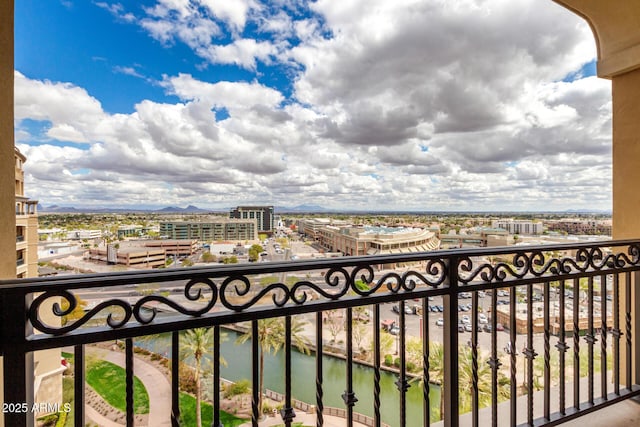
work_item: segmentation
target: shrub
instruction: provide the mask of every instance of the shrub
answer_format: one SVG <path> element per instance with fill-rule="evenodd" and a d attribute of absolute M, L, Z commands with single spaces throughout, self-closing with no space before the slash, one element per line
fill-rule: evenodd
<path fill-rule="evenodd" d="M 224 397 L 230 397 L 243 394 L 248 393 L 250 389 L 250 382 L 246 378 L 235 383 L 230 384 L 225 387 L 224 393 Z"/>
<path fill-rule="evenodd" d="M 195 395 L 196 391 L 196 384 L 195 373 L 194 369 L 183 363 L 181 363 L 179 367 L 179 386 L 180 390 L 184 391 L 193 395 Z"/>
<path fill-rule="evenodd" d="M 393 364 L 395 367 L 399 367 L 400 365 L 400 358 L 398 357 L 397 356 L 393 362 Z"/>
<path fill-rule="evenodd" d="M 389 354 L 386 354 L 384 358 L 384 365 L 390 367 L 388 366 L 392 366 L 393 362 L 393 356 Z"/>

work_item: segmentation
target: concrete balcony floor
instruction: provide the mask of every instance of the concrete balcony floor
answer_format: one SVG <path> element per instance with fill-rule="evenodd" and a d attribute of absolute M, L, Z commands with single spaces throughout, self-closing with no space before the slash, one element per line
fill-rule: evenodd
<path fill-rule="evenodd" d="M 615 404 L 594 412 L 564 423 L 562 426 L 571 427 L 623 427 L 640 426 L 640 398 L 636 397 Z"/>

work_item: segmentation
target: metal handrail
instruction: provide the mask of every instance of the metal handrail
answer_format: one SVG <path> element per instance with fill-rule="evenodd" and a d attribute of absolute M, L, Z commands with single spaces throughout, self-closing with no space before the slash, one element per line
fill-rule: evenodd
<path fill-rule="evenodd" d="M 174 334 L 172 350 L 177 358 L 178 330 L 213 326 L 216 331 L 224 324 L 249 321 L 257 334 L 258 320 L 274 317 L 284 317 L 289 344 L 291 340 L 291 316 L 315 312 L 318 326 L 322 324 L 322 313 L 337 309 L 347 309 L 345 329 L 349 338 L 353 332 L 352 311 L 359 306 L 373 305 L 374 343 L 379 346 L 380 304 L 394 301 L 399 304 L 399 377 L 396 384 L 400 392 L 400 426 L 407 426 L 405 394 L 408 388 L 404 304 L 409 299 L 420 299 L 425 319 L 429 318 L 428 297 L 442 296 L 444 305 L 444 368 L 443 385 L 445 425 L 457 425 L 459 421 L 458 388 L 461 353 L 457 329 L 460 293 L 472 293 L 472 325 L 478 325 L 478 291 L 491 290 L 491 354 L 488 361 L 491 368 L 492 394 L 491 402 L 492 420 L 496 423 L 498 400 L 497 386 L 500 364 L 497 345 L 497 289 L 510 288 L 507 316 L 511 348 L 516 349 L 517 328 L 515 288 L 523 289 L 527 297 L 526 345 L 523 350 L 527 368 L 527 424 L 554 424 L 637 394 L 630 370 L 621 378 L 620 357 L 626 357 L 628 366 L 632 366 L 632 332 L 638 328 L 630 306 L 632 277 L 640 270 L 640 240 L 625 240 L 584 243 L 434 251 L 418 253 L 336 258 L 289 262 L 248 264 L 30 279 L 0 281 L 2 320 L 0 328 L 0 350 L 5 358 L 5 376 L 32 378 L 25 354 L 37 350 L 74 346 L 81 356 L 85 344 L 124 338 L 127 343 L 127 367 L 133 364 L 132 337 L 167 332 Z M 580 332 L 579 312 L 574 309 L 573 350 L 587 344 L 589 355 L 588 404 L 576 401 L 570 411 L 562 399 L 559 413 L 551 414 L 549 366 L 551 323 L 550 307 L 550 285 L 557 282 L 564 305 L 564 291 L 572 286 L 576 298 L 580 279 L 588 282 L 586 344 L 576 340 Z M 83 317 L 63 326 L 47 323 L 45 309 L 48 301 L 68 300 L 70 309 L 54 308 L 52 315 L 60 318 L 72 311 L 78 301 L 78 291 L 114 288 L 155 282 L 179 289 L 179 294 L 134 295 L 133 301 L 120 296 L 107 299 L 85 313 Z M 613 393 L 602 384 L 600 401 L 594 397 L 595 343 L 600 340 L 600 353 L 606 361 L 610 340 L 615 363 Z M 479 423 L 479 364 L 478 328 L 474 326 L 469 343 L 473 368 L 471 391 L 473 424 Z M 533 362 L 538 356 L 545 359 L 545 403 L 542 417 L 535 418 L 533 396 Z M 533 287 L 542 287 L 544 295 L 544 349 L 536 348 L 533 343 Z M 348 424 L 353 422 L 353 406 L 357 400 L 351 384 L 353 344 L 348 338 L 346 344 L 347 381 L 344 399 Z M 291 345 L 286 345 L 285 404 L 282 415 L 287 425 L 293 418 L 290 382 Z M 594 299 L 594 281 L 606 282 L 609 276 L 615 283 L 613 301 L 602 298 L 598 306 Z M 511 385 L 510 414 L 512 426 L 517 423 L 516 398 L 516 359 L 513 350 L 510 355 Z M 5 382 L 5 398 L 30 400 L 23 381 Z M 561 377 L 565 379 L 564 353 L 570 349 L 562 309 L 562 326 L 556 350 L 562 357 Z M 423 367 L 425 406 L 429 401 L 428 345 L 424 344 L 425 361 Z M 596 306 L 605 314 L 611 306 L 615 324 L 610 328 L 604 315 L 600 326 L 594 323 Z M 106 308 L 121 313 L 120 317 L 110 317 L 98 325 L 89 326 Z M 318 372 L 317 409 L 322 417 L 322 368 Z M 154 310 L 163 306 L 178 313 L 175 317 L 160 319 Z M 281 274 L 278 283 L 260 285 L 259 276 Z M 18 425 L 25 420 L 16 414 L 5 415 L 5 424 Z M 293 284 L 284 283 L 284 273 L 304 274 Z M 322 327 L 317 327 L 318 354 L 322 354 Z M 422 333 L 423 343 L 428 343 L 430 332 L 426 321 Z M 375 402 L 375 420 L 380 421 L 380 399 Z M 574 393 L 579 396 L 579 377 L 574 379 Z M 84 402 L 83 391 L 76 391 L 76 402 Z M 214 366 L 219 380 L 219 352 Z M 396 263 L 408 266 L 402 270 L 395 269 Z M 30 319 L 26 326 L 15 319 Z M 379 361 L 373 364 L 377 373 L 380 368 Z M 177 382 L 172 396 L 177 399 Z M 254 371 L 254 389 L 258 381 Z M 264 297 L 272 301 L 264 305 Z"/>

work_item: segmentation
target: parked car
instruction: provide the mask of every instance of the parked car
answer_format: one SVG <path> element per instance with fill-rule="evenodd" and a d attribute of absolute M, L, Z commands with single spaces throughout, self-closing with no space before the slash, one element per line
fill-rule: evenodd
<path fill-rule="evenodd" d="M 462 333 L 463 332 L 465 331 L 465 327 L 464 324 L 460 323 L 458 323 L 458 332 Z"/>
<path fill-rule="evenodd" d="M 504 327 L 501 323 L 497 323 L 496 326 L 496 331 L 504 331 Z"/>
<path fill-rule="evenodd" d="M 436 320 L 436 325 L 439 326 L 444 326 L 444 319 L 442 318 L 440 318 Z"/>
<path fill-rule="evenodd" d="M 485 291 L 478 291 L 478 293 L 477 293 L 479 298 L 484 298 L 486 295 Z"/>
<path fill-rule="evenodd" d="M 490 323 L 486 323 L 482 328 L 483 331 L 488 333 L 492 332 L 492 327 Z"/>
<path fill-rule="evenodd" d="M 395 325 L 394 325 L 390 328 L 389 329 L 389 333 L 392 335 L 398 335 L 400 333 L 400 329 L 399 326 Z"/>
<path fill-rule="evenodd" d="M 488 319 L 486 315 L 483 313 L 479 313 L 478 316 L 478 323 L 482 324 L 486 324 L 488 323 Z"/>
<path fill-rule="evenodd" d="M 397 314 L 401 313 L 400 312 L 398 305 L 394 305 L 392 308 L 392 311 Z"/>
<path fill-rule="evenodd" d="M 472 328 L 473 330 L 471 323 L 467 323 L 463 325 L 465 326 L 464 327 L 465 331 L 470 332 L 472 332 Z"/>

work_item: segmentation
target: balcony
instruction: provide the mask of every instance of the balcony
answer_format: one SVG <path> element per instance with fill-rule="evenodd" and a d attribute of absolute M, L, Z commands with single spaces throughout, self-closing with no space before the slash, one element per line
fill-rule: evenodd
<path fill-rule="evenodd" d="M 364 257 L 349 257 L 281 263 L 269 263 L 4 281 L 0 282 L 1 314 L 0 351 L 4 358 L 4 403 L 33 403 L 33 371 L 31 351 L 73 347 L 74 363 L 74 425 L 85 426 L 84 360 L 90 344 L 123 340 L 126 377 L 126 424 L 134 425 L 133 398 L 134 352 L 134 338 L 167 332 L 171 410 L 166 412 L 172 425 L 179 425 L 179 330 L 213 327 L 211 383 L 207 385 L 213 410 L 213 425 L 220 426 L 221 330 L 228 328 L 250 332 L 258 338 L 263 319 L 282 318 L 282 409 L 276 418 L 286 426 L 304 418 L 305 424 L 332 425 L 334 413 L 344 418 L 339 425 L 409 426 L 439 424 L 442 416 L 443 425 L 557 425 L 591 413 L 579 422 L 597 426 L 597 420 L 612 420 L 611 414 L 627 416 L 619 425 L 640 419 L 640 408 L 630 399 L 640 395 L 638 376 L 637 303 L 640 240 L 456 250 Z M 248 338 L 250 367 L 244 373 L 251 383 L 251 425 L 259 426 L 261 342 Z M 308 320 L 302 329 L 316 374 L 293 372 L 297 333 L 300 319 Z M 327 357 L 330 353 L 341 360 L 341 397 L 338 405 L 329 402 Z M 79 298 L 98 292 L 102 298 L 80 318 L 60 326 L 59 318 L 71 313 Z M 303 376 L 314 385 L 313 397 L 293 407 L 298 396 L 293 384 Z M 397 334 L 391 338 L 396 350 L 392 368 L 384 365 L 389 335 L 380 328 L 395 322 Z M 172 289 L 143 296 L 126 288 L 147 283 L 164 284 Z M 4 413 L 6 426 L 31 425 L 34 419 L 24 412 Z M 345 342 L 331 340 L 331 317 L 339 312 L 340 332 Z M 367 392 L 353 378 L 363 365 L 370 373 Z M 71 304 L 67 310 L 49 304 L 62 298 Z M 369 347 L 357 341 L 363 330 L 372 341 Z M 418 409 L 407 396 L 418 392 Z M 392 375 L 394 385 L 380 381 L 383 375 Z M 410 348 L 420 341 L 417 361 Z M 390 407 L 398 408 L 390 420 Z M 122 289 L 124 295 L 108 294 Z"/>

